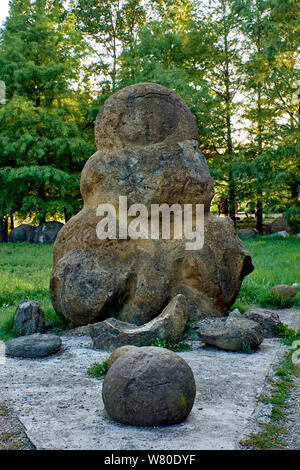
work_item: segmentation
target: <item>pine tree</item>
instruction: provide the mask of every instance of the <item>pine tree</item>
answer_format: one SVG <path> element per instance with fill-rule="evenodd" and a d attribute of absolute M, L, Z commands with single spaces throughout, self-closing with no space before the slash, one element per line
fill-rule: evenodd
<path fill-rule="evenodd" d="M 83 137 L 80 127 L 79 92 L 76 88 L 79 73 L 80 57 L 82 52 L 80 35 L 75 30 L 73 16 L 63 8 L 62 1 L 38 0 L 34 2 L 19 0 L 12 0 L 10 14 L 1 33 L 0 72 L 0 79 L 6 82 L 6 104 L 0 107 L 0 156 L 1 162 L 0 179 L 2 188 L 0 202 L 1 217 L 14 213 L 24 218 L 29 216 L 40 222 L 52 217 L 68 218 L 80 208 L 79 174 L 85 161 L 94 150 L 94 145 Z"/>

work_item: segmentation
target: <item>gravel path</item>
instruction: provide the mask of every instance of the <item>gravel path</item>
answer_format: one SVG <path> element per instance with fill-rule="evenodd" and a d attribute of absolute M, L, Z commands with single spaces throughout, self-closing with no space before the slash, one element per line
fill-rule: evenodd
<path fill-rule="evenodd" d="M 272 367 L 287 348 L 275 340 L 266 339 L 257 352 L 252 354 L 229 353 L 195 344 L 193 351 L 179 354 L 186 359 L 194 371 L 197 384 L 197 395 L 191 415 L 183 424 L 160 428 L 138 428 L 125 426 L 114 423 L 106 416 L 101 398 L 102 381 L 87 377 L 86 370 L 94 361 L 101 362 L 109 356 L 106 352 L 92 350 L 89 337 L 74 337 L 64 335 L 63 340 L 64 348 L 60 353 L 40 361 L 6 358 L 6 364 L 0 368 L 0 450 L 11 449 L 34 449 L 27 435 L 38 449 L 107 449 L 111 450 L 148 449 L 186 449 L 190 450 L 207 449 L 239 449 L 238 442 L 247 436 L 255 426 L 255 418 L 258 405 L 256 398 L 262 391 L 265 385 L 265 378 L 272 373 Z M 288 449 L 300 449 L 300 384 L 299 379 L 290 399 L 291 406 L 288 432 L 284 437 Z M 295 329 L 300 323 L 300 313 L 282 309 L 279 313 L 282 321 Z M 267 407 L 260 412 L 260 420 L 263 414 L 265 421 L 270 410 Z"/>
<path fill-rule="evenodd" d="M 287 431 L 281 438 L 285 445 L 286 449 L 291 450 L 300 450 L 300 377 L 298 377 L 295 382 L 296 384 L 292 392 L 289 402 L 290 407 L 288 415 L 289 422 L 288 420 L 285 424 Z"/>
<path fill-rule="evenodd" d="M 289 419 L 284 425 L 287 430 L 287 433 L 280 437 L 285 444 L 286 449 L 291 450 L 300 450 L 300 377 L 295 377 L 295 386 L 292 391 L 291 395 L 288 402 L 289 406 L 289 411 L 287 416 Z M 289 309 L 285 310 L 279 310 L 279 314 L 282 322 L 286 323 L 290 327 L 296 330 L 300 327 L 300 311 L 295 311 Z"/>

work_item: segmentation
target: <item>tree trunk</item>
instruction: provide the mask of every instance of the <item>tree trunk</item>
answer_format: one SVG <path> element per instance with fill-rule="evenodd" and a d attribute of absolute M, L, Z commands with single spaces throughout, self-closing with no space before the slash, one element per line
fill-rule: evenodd
<path fill-rule="evenodd" d="M 232 172 L 233 148 L 232 136 L 231 113 L 231 81 L 229 63 L 228 33 L 228 30 L 226 22 L 226 7 L 223 3 L 224 25 L 224 41 L 225 63 L 225 94 L 226 116 L 227 149 L 228 169 L 229 195 L 229 213 L 236 229 L 236 219 L 235 214 L 236 208 L 236 204 L 235 183 Z"/>
<path fill-rule="evenodd" d="M 7 242 L 8 240 L 8 218 L 6 217 L 0 217 L 0 242 Z"/>
<path fill-rule="evenodd" d="M 10 230 L 13 230 L 14 228 L 14 216 L 12 212 L 10 215 Z"/>
<path fill-rule="evenodd" d="M 260 234 L 263 234 L 263 210 L 262 195 L 260 192 L 257 196 L 256 216 L 257 219 L 256 224 L 256 228 Z"/>

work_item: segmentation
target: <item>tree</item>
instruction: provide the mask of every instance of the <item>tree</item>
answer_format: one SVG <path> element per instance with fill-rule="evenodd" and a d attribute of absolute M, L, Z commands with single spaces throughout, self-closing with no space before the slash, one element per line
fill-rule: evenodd
<path fill-rule="evenodd" d="M 80 59 L 82 52 L 81 37 L 75 29 L 74 17 L 63 8 L 62 1 L 38 0 L 34 2 L 19 0 L 12 0 L 10 14 L 1 33 L 0 72 L 0 79 L 6 82 L 7 97 L 6 104 L 0 107 L 0 153 L 1 163 L 0 178 L 2 189 L 0 208 L 2 217 L 15 213 L 24 218 L 30 216 L 40 223 L 51 217 L 69 217 L 80 208 L 79 174 L 85 161 L 94 150 L 94 145 L 82 136 L 80 120 L 82 116 L 79 106 L 80 98 L 79 89 L 76 89 L 79 72 Z"/>
<path fill-rule="evenodd" d="M 296 27 L 296 4 L 293 0 L 284 6 L 282 2 L 275 0 L 265 1 L 235 0 L 235 13 L 242 19 L 241 26 L 241 32 L 245 38 L 244 45 L 246 53 L 246 59 L 243 65 L 244 81 L 244 89 L 247 96 L 248 109 L 245 108 L 244 117 L 248 119 L 249 127 L 248 140 L 244 148 L 245 161 L 244 172 L 256 198 L 257 229 L 263 233 L 263 205 L 283 210 L 286 204 L 285 189 L 289 181 L 293 187 L 294 197 L 299 183 L 296 172 L 296 156 L 299 152 L 298 142 L 299 132 L 299 127 L 296 123 L 297 107 L 292 102 L 292 95 L 295 88 L 292 84 L 296 77 L 297 71 L 297 52 L 295 31 Z"/>
<path fill-rule="evenodd" d="M 96 58 L 93 63 L 86 66 L 87 72 L 96 76 L 96 80 L 101 82 L 101 88 L 107 90 L 114 92 L 117 86 L 117 75 L 119 63 L 119 57 L 123 47 L 127 47 L 131 48 L 134 40 L 134 36 L 137 30 L 145 21 L 145 10 L 140 0 L 129 0 L 125 1 L 115 0 L 108 2 L 105 0 L 74 0 L 73 10 L 77 21 L 77 26 L 84 34 L 91 47 L 91 52 Z"/>

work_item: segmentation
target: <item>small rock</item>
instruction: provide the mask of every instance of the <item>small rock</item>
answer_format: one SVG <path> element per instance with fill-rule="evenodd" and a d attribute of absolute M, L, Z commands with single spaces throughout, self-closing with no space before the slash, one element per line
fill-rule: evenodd
<path fill-rule="evenodd" d="M 235 308 L 234 310 L 229 313 L 228 317 L 239 317 L 239 319 L 242 315 L 238 308 Z"/>
<path fill-rule="evenodd" d="M 107 363 L 109 369 L 115 361 L 123 354 L 138 347 L 130 345 L 125 345 L 114 350 L 110 356 L 109 357 Z"/>
<path fill-rule="evenodd" d="M 36 333 L 36 334 L 15 338 L 9 341 L 6 345 L 6 355 L 15 357 L 30 358 L 42 358 L 49 355 L 54 353 L 60 350 L 62 343 L 61 339 L 58 336 L 45 334 Z"/>
<path fill-rule="evenodd" d="M 256 229 L 252 228 L 243 228 L 245 229 L 240 229 L 237 231 L 237 235 L 242 238 L 250 238 L 255 237 L 259 235 L 259 233 Z"/>
<path fill-rule="evenodd" d="M 164 426 L 179 423 L 186 419 L 192 408 L 195 399 L 196 387 L 193 372 L 185 360 L 175 353 L 164 348 L 148 347 L 143 347 L 128 351 L 120 356 L 118 360 L 113 363 L 104 380 L 102 392 L 102 396 L 106 411 L 113 420 L 124 424 L 138 426 Z"/>
<path fill-rule="evenodd" d="M 268 227 L 268 233 L 273 234 L 277 234 L 284 231 L 286 232 L 290 232 L 291 230 L 290 224 L 288 222 L 284 217 L 280 217 L 273 221 Z"/>
<path fill-rule="evenodd" d="M 278 236 L 284 237 L 288 236 L 288 232 L 286 231 L 278 231 L 280 232 L 273 233 L 270 235 L 271 237 Z"/>
<path fill-rule="evenodd" d="M 280 319 L 277 313 L 271 310 L 264 309 L 258 308 L 252 308 L 243 314 L 243 318 L 244 317 L 248 319 L 259 323 L 262 327 L 263 333 L 264 338 L 270 338 L 275 336 L 275 332 L 276 328 L 280 322 Z"/>
<path fill-rule="evenodd" d="M 284 299 L 288 299 L 293 297 L 295 296 L 297 292 L 295 288 L 291 286 L 285 284 L 281 284 L 274 287 L 270 290 L 270 294 L 274 296 L 278 295 Z"/>
<path fill-rule="evenodd" d="M 40 303 L 36 301 L 28 301 L 22 300 L 19 304 L 16 311 L 14 320 L 14 324 L 13 329 L 20 334 L 24 335 L 38 333 L 44 333 L 45 329 L 45 319 L 44 314 L 40 307 Z"/>
<path fill-rule="evenodd" d="M 250 352 L 256 349 L 260 345 L 263 340 L 263 335 L 262 328 L 259 323 L 246 319 L 241 316 L 232 316 L 225 319 L 218 318 L 208 319 L 198 322 L 198 333 L 205 344 L 229 351 Z"/>
<path fill-rule="evenodd" d="M 177 294 L 163 311 L 160 315 L 144 325 L 138 326 L 118 320 L 113 317 L 101 322 L 89 325 L 89 331 L 93 341 L 93 347 L 97 349 L 112 350 L 118 347 L 128 345 L 141 346 L 150 345 L 153 339 L 157 337 L 164 339 L 172 337 L 179 338 L 183 333 L 188 318 L 186 297 L 181 294 Z"/>

